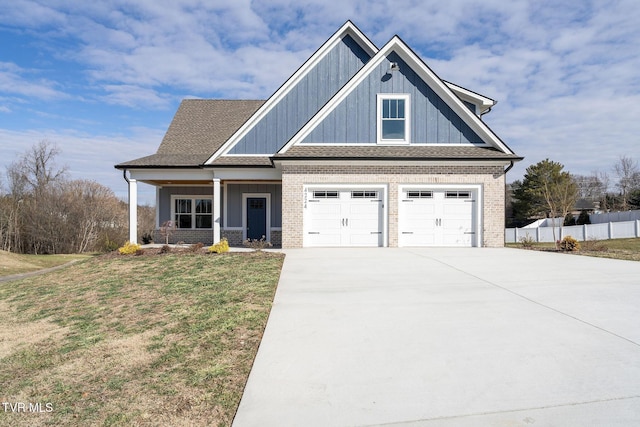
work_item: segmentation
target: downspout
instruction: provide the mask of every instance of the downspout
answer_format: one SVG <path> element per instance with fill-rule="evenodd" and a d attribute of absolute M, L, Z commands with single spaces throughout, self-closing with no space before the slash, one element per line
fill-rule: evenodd
<path fill-rule="evenodd" d="M 494 101 L 492 105 L 486 110 L 479 115 L 480 120 L 482 120 L 482 116 L 484 116 L 486 114 L 490 113 L 494 105 L 495 106 L 497 103 L 497 101 Z"/>
<path fill-rule="evenodd" d="M 504 170 L 504 174 L 506 175 L 506 173 L 510 171 L 514 166 L 514 161 L 510 161 L 510 164 L 507 169 Z"/>
<path fill-rule="evenodd" d="M 130 192 L 131 192 L 130 182 L 126 175 L 127 171 L 126 169 L 123 169 L 123 177 L 127 184 L 128 194 L 128 204 L 130 205 L 131 196 Z M 129 218 L 128 223 L 129 230 L 131 230 L 131 218 L 129 213 L 127 213 L 127 217 Z M 130 211 L 130 206 L 129 209 Z"/>

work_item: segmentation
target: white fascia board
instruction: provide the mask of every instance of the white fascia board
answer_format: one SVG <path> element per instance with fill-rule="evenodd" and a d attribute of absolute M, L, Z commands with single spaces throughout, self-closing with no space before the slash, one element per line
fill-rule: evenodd
<path fill-rule="evenodd" d="M 218 157 L 226 154 L 290 92 L 343 38 L 349 35 L 371 56 L 375 55 L 378 49 L 351 21 L 347 21 L 344 25 L 319 48 L 266 102 L 212 155 L 204 164 L 209 165 Z"/>
<path fill-rule="evenodd" d="M 444 82 L 397 36 L 394 36 L 344 87 L 314 116 L 306 124 L 278 153 L 284 153 L 292 146 L 302 141 L 354 90 L 392 52 L 396 52 L 431 88 L 441 98 L 488 144 L 508 154 L 514 154 L 479 118 L 476 114 L 470 111 Z"/>
<path fill-rule="evenodd" d="M 213 174 L 211 170 L 197 169 L 129 169 L 131 179 L 132 178 L 140 181 L 155 180 L 164 180 L 175 181 L 190 180 L 194 181 L 203 180 L 213 180 Z"/>
<path fill-rule="evenodd" d="M 480 107 L 481 113 L 489 109 L 495 105 L 497 101 L 485 96 L 472 91 L 447 81 L 443 82 L 458 96 L 462 99 Z"/>

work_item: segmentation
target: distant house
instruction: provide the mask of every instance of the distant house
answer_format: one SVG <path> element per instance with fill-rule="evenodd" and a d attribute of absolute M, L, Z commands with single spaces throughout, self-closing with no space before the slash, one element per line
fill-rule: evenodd
<path fill-rule="evenodd" d="M 242 100 L 183 100 L 156 154 L 115 165 L 129 175 L 131 240 L 136 241 L 137 182 L 143 182 L 156 186 L 157 228 L 167 221 L 174 221 L 178 228 L 171 238 L 175 241 L 212 243 L 226 237 L 233 246 L 247 239 L 265 239 L 286 248 L 328 246 L 503 246 L 504 240 L 505 171 L 520 159 L 480 118 L 489 111 L 496 101 L 441 79 L 397 35 L 379 49 L 352 23 L 347 22 L 333 35 L 266 101 Z"/>

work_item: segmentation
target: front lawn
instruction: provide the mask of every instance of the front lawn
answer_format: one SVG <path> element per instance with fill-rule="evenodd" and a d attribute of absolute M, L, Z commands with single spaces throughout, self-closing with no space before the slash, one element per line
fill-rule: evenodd
<path fill-rule="evenodd" d="M 35 255 L 17 254 L 4 251 L 0 251 L 0 276 L 5 276 L 28 272 L 53 267 L 64 264 L 73 260 L 81 259 L 90 257 L 90 255 L 82 254 L 39 255 Z"/>
<path fill-rule="evenodd" d="M 0 426 L 83 425 L 229 425 L 235 413 L 267 321 L 284 256 L 273 253 L 231 253 L 222 255 L 178 254 L 98 257 L 62 270 L 18 282 L 0 283 L 0 369 L 1 398 L 3 402 L 39 404 L 41 411 L 36 413 L 0 411 Z"/>
<path fill-rule="evenodd" d="M 623 239 L 617 239 L 580 242 L 581 250 L 567 253 L 591 256 L 627 260 L 640 261 L 640 238 L 627 238 Z M 533 243 L 531 249 L 538 250 L 555 251 L 555 243 Z M 516 248 L 524 248 L 523 243 L 510 243 L 505 246 Z"/>

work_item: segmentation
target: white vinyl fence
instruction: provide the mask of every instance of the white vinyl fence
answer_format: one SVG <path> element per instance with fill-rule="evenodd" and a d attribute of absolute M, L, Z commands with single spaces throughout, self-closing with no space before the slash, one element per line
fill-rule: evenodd
<path fill-rule="evenodd" d="M 592 240 L 603 240 L 619 238 L 629 238 L 640 237 L 640 220 L 637 219 L 632 221 L 615 222 L 611 222 L 559 227 L 555 227 L 556 239 L 560 240 L 566 236 L 571 236 L 577 240 L 581 241 Z M 521 238 L 528 236 L 538 242 L 553 242 L 553 227 L 525 227 L 523 228 L 509 228 L 505 229 L 505 243 L 512 243 L 519 242 Z"/>
<path fill-rule="evenodd" d="M 629 210 L 631 211 L 614 212 L 597 214 L 593 214 L 589 215 L 591 223 L 595 224 L 613 222 L 619 222 L 640 220 L 640 210 Z"/>

